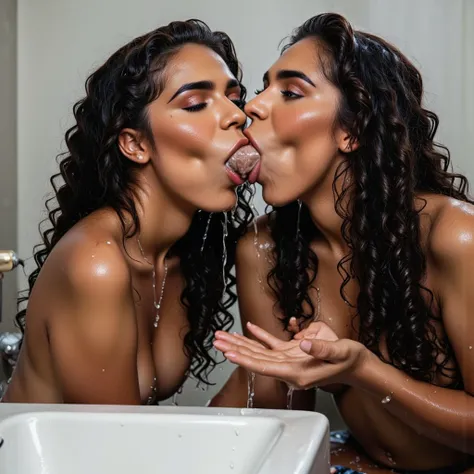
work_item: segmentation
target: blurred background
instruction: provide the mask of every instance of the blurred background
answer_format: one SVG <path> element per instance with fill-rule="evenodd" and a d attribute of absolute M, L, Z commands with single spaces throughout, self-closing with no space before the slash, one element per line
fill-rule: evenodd
<path fill-rule="evenodd" d="M 226 31 L 234 41 L 244 72 L 244 81 L 252 98 L 254 89 L 261 87 L 261 76 L 279 55 L 279 43 L 296 27 L 315 14 L 332 11 L 345 15 L 355 27 L 378 34 L 392 42 L 411 58 L 421 70 L 425 83 L 427 106 L 438 114 L 441 122 L 437 141 L 449 146 L 455 168 L 474 180 L 474 162 L 471 144 L 474 134 L 474 0 L 253 0 L 234 2 L 218 0 L 133 0 L 0 0 L 0 249 L 13 249 L 25 260 L 27 274 L 32 268 L 32 247 L 39 242 L 38 224 L 45 216 L 44 201 L 51 191 L 49 179 L 57 169 L 55 156 L 64 150 L 64 133 L 72 123 L 72 105 L 83 96 L 85 78 L 114 51 L 132 38 L 171 21 L 198 18 L 208 23 L 211 28 Z M 26 288 L 26 278 L 21 270 L 5 274 L 3 294 L 3 320 L 0 324 L 0 332 L 13 331 L 17 291 Z M 223 384 L 232 369 L 228 363 L 215 370 L 211 378 L 216 385 L 204 391 L 190 381 L 179 398 L 178 404 L 204 405 Z M 320 396 L 317 409 L 326 412 L 337 426 L 337 419 L 330 398 Z M 262 213 L 264 206 L 258 189 L 256 207 Z"/>

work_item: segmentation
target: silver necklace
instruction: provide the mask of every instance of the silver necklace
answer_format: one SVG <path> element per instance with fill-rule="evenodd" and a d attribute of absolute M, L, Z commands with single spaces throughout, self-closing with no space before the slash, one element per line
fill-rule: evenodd
<path fill-rule="evenodd" d="M 140 241 L 139 237 L 137 237 L 137 241 L 140 251 L 145 262 L 149 264 L 152 268 L 152 279 L 153 293 L 155 313 L 155 319 L 153 324 L 154 328 L 157 328 L 160 317 L 160 312 L 166 281 L 168 268 L 166 258 L 164 264 L 164 275 L 160 295 L 158 302 L 156 296 L 156 274 L 155 265 L 148 260 L 145 255 Z M 153 385 L 150 386 L 151 392 L 147 400 L 147 405 L 152 405 L 156 397 L 157 388 L 156 383 L 157 381 L 156 374 L 153 379 Z"/>
<path fill-rule="evenodd" d="M 155 313 L 155 319 L 153 324 L 154 328 L 157 328 L 160 317 L 160 311 L 166 283 L 167 275 L 168 268 L 166 258 L 164 262 L 164 275 L 162 283 L 161 290 L 159 298 L 157 303 L 156 292 L 156 272 L 155 265 L 148 260 L 145 255 L 139 239 L 137 236 L 137 241 L 140 251 L 145 262 L 149 264 L 152 268 L 152 279 L 153 293 Z"/>

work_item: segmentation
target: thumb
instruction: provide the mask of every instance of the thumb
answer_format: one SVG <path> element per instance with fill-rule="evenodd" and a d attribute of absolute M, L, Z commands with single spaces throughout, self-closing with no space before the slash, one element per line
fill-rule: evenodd
<path fill-rule="evenodd" d="M 343 354 L 341 352 L 341 347 L 339 347 L 338 342 L 319 340 L 314 339 L 310 340 L 305 338 L 300 344 L 301 350 L 315 358 L 322 360 L 333 361 L 340 360 L 344 358 Z"/>

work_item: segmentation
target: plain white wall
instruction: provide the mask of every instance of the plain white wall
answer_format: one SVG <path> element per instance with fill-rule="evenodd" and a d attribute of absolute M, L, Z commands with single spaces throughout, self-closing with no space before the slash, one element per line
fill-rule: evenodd
<path fill-rule="evenodd" d="M 234 41 L 244 69 L 244 79 L 251 97 L 255 89 L 261 86 L 261 75 L 277 57 L 279 43 L 294 28 L 313 15 L 327 11 L 336 11 L 346 15 L 355 26 L 381 35 L 395 43 L 418 64 L 425 78 L 428 104 L 442 117 L 438 139 L 450 147 L 456 165 L 474 179 L 474 165 L 469 154 L 468 139 L 472 135 L 474 99 L 471 85 L 474 81 L 474 60 L 468 46 L 474 44 L 474 1 L 423 0 L 390 2 L 385 0 L 292 0 L 241 0 L 235 3 L 216 0 L 187 1 L 125 0 L 19 0 L 18 51 L 18 135 L 19 249 L 21 256 L 28 257 L 39 238 L 37 227 L 40 217 L 44 217 L 44 197 L 50 192 L 49 179 L 56 170 L 55 157 L 63 148 L 63 134 L 71 122 L 72 104 L 82 96 L 87 75 L 120 46 L 134 37 L 173 20 L 196 17 L 205 21 L 213 28 L 226 31 Z M 206 392 L 187 387 L 180 399 L 183 404 L 204 404 L 228 377 L 230 366 L 226 365 L 214 373 L 216 387 Z M 263 202 L 257 198 L 257 208 L 263 209 Z M 24 279 L 20 278 L 20 289 L 24 284 Z"/>

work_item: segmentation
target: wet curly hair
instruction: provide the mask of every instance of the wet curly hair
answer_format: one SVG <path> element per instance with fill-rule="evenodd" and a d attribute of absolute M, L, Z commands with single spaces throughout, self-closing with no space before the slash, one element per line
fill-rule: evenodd
<path fill-rule="evenodd" d="M 418 380 L 434 383 L 436 374 L 442 374 L 450 380 L 448 387 L 462 388 L 462 380 L 456 363 L 450 366 L 449 361 L 456 361 L 453 350 L 446 337 L 438 337 L 432 323 L 440 319 L 433 309 L 434 298 L 432 292 L 422 284 L 426 271 L 426 259 L 420 243 L 420 214 L 426 203 L 418 197 L 418 193 L 435 193 L 470 203 L 467 177 L 450 172 L 450 151 L 434 141 L 439 121 L 437 115 L 422 106 L 423 82 L 419 71 L 397 48 L 375 35 L 353 30 L 348 21 L 338 14 L 328 13 L 315 16 L 294 31 L 283 51 L 303 39 L 310 38 L 320 47 L 324 76 L 342 93 L 335 124 L 347 131 L 358 147 L 347 154 L 336 172 L 333 184 L 336 211 L 343 221 L 341 232 L 350 252 L 337 264 L 342 280 L 340 294 L 347 303 L 355 308 L 360 319 L 359 340 L 381 358 Z M 300 318 L 300 324 L 314 317 L 315 309 L 308 292 L 315 280 L 318 269 L 318 258 L 309 245 L 319 234 L 306 206 L 294 202 L 269 210 L 269 226 L 276 245 L 274 251 L 275 263 L 268 276 L 268 281 L 283 315 L 282 322 L 286 328 L 292 315 Z M 348 301 L 344 289 L 351 279 L 356 279 L 360 288 L 357 301 Z M 388 359 L 384 358 L 379 349 L 381 336 L 386 336 Z M 299 219 L 299 232 L 294 231 Z"/>
<path fill-rule="evenodd" d="M 136 171 L 140 166 L 122 156 L 118 146 L 118 137 L 122 129 L 129 127 L 143 131 L 153 144 L 147 116 L 147 105 L 158 97 L 164 86 L 166 65 L 183 46 L 190 43 L 204 45 L 219 54 L 240 83 L 243 78 L 232 40 L 224 33 L 212 31 L 204 22 L 193 20 L 173 22 L 137 38 L 115 52 L 105 63 L 89 76 L 86 82 L 86 96 L 73 106 L 75 125 L 66 132 L 65 139 L 68 152 L 59 155 L 59 172 L 50 179 L 55 195 L 46 201 L 48 218 L 40 224 L 42 243 L 33 250 L 36 268 L 28 278 L 29 289 L 19 299 L 20 310 L 16 317 L 19 327 L 24 331 L 27 302 L 42 267 L 55 245 L 76 223 L 96 210 L 106 207 L 114 209 L 121 221 L 124 241 L 140 233 L 140 224 L 135 203 Z M 213 334 L 217 330 L 226 330 L 232 326 L 234 319 L 229 309 L 236 302 L 235 277 L 231 272 L 234 262 L 236 242 L 245 231 L 253 216 L 249 203 L 254 191 L 246 184 L 237 189 L 238 203 L 233 213 L 208 213 L 204 211 L 196 213 L 187 234 L 170 249 L 170 255 L 178 255 L 185 285 L 180 299 L 186 308 L 190 329 L 184 340 L 184 348 L 191 361 L 190 373 L 198 382 L 209 384 L 208 375 L 217 362 L 211 354 Z M 244 105 L 246 90 L 241 83 L 240 106 Z M 223 272 L 223 238 L 228 252 Z M 206 245 L 200 250 L 207 229 Z M 131 217 L 131 224 L 127 224 L 127 217 Z"/>

